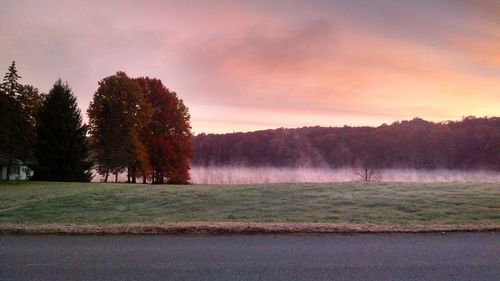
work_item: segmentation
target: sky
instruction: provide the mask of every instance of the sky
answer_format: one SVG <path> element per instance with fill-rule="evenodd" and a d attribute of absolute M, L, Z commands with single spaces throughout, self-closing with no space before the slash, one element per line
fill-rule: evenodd
<path fill-rule="evenodd" d="M 68 82 L 76 96 L 85 121 L 87 108 L 100 80 L 121 70 L 133 77 L 144 76 L 160 78 L 169 89 L 176 92 L 189 108 L 194 133 L 222 133 L 283 127 L 363 125 L 377 125 L 420 117 L 430 121 L 458 120 L 465 116 L 500 116 L 500 0 L 344 0 L 210 1 L 148 1 L 109 0 L 105 1 L 0 0 L 0 72 L 5 72 L 14 59 L 23 83 L 31 84 L 46 93 L 58 78 Z"/>

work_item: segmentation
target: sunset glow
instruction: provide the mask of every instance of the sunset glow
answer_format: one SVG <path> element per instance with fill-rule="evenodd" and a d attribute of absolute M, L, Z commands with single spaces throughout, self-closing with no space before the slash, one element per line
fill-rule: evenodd
<path fill-rule="evenodd" d="M 391 1 L 284 1 L 3 1 L 0 5 L 0 66 L 4 71 L 14 59 L 22 77 L 45 93 L 58 77 L 69 82 L 77 98 L 81 111 L 85 112 L 101 78 L 121 70 L 133 77 L 146 75 L 159 78 L 182 98 L 190 110 L 194 133 L 247 131 L 280 127 L 363 125 L 374 125 L 418 117 L 433 121 L 456 120 L 468 115 L 483 116 L 500 116 L 500 2 L 495 0 L 461 1 Z"/>

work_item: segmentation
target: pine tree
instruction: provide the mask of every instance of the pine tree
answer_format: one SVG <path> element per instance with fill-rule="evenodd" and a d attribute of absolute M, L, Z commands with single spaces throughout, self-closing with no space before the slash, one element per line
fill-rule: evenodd
<path fill-rule="evenodd" d="M 1 91 L 5 93 L 12 98 L 16 98 L 17 95 L 19 95 L 22 86 L 18 82 L 17 80 L 21 78 L 17 73 L 17 70 L 15 65 L 15 61 L 13 61 L 11 65 L 8 69 L 8 71 L 4 76 L 2 84 L 0 84 L 0 87 Z"/>
<path fill-rule="evenodd" d="M 33 178 L 37 180 L 58 181 L 91 181 L 91 164 L 89 158 L 86 136 L 87 125 L 82 125 L 82 120 L 80 111 L 77 107 L 76 99 L 67 83 L 58 80 L 48 94 L 40 109 L 37 120 L 35 150 L 36 163 Z"/>

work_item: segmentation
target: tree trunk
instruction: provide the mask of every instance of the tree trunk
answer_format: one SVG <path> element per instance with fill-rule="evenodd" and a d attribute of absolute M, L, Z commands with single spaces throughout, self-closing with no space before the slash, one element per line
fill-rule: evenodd
<path fill-rule="evenodd" d="M 7 181 L 10 180 L 10 175 L 12 160 L 13 159 L 9 158 L 7 166 L 7 172 L 6 170 L 7 176 Z"/>
<path fill-rule="evenodd" d="M 134 183 L 135 185 L 136 181 L 136 166 L 133 166 L 132 169 L 132 183 Z"/>
<path fill-rule="evenodd" d="M 115 183 L 119 182 L 118 181 L 118 172 L 115 172 Z"/>
<path fill-rule="evenodd" d="M 160 172 L 158 173 L 157 184 L 163 184 L 164 182 L 164 177 L 163 172 Z"/>
<path fill-rule="evenodd" d="M 106 169 L 105 175 L 104 182 L 108 182 L 109 173 L 109 169 Z"/>

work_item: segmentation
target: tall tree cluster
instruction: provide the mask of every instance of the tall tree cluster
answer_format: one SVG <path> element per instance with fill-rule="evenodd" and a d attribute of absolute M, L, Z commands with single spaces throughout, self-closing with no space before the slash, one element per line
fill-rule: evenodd
<path fill-rule="evenodd" d="M 88 160 L 88 152 L 86 136 L 86 126 L 82 124 L 81 114 L 77 107 L 76 100 L 68 85 L 59 80 L 54 85 L 48 95 L 40 94 L 37 88 L 30 85 L 23 85 L 18 82 L 19 77 L 14 61 L 6 73 L 0 86 L 0 147 L 0 156 L 7 164 L 7 179 L 10 179 L 10 170 L 12 166 L 21 163 L 34 171 L 32 179 L 56 181 L 90 181 L 91 177 L 90 170 L 92 165 Z"/>
<path fill-rule="evenodd" d="M 16 161 L 20 161 L 32 167 L 36 160 L 33 153 L 33 149 L 35 134 L 35 129 L 37 125 L 36 118 L 44 97 L 36 88 L 31 85 L 21 85 L 18 80 L 22 77 L 18 74 L 15 62 L 12 62 L 0 85 L 0 155 L 7 164 L 7 179 L 10 179 L 11 173 L 11 168 Z"/>
<path fill-rule="evenodd" d="M 109 174 L 113 174 L 117 182 L 119 173 L 126 171 L 128 176 L 128 182 L 136 183 L 137 177 L 142 177 L 144 184 L 148 179 L 153 183 L 157 184 L 166 183 L 184 184 L 189 182 L 189 164 L 192 157 L 192 135 L 188 110 L 182 100 L 178 98 L 176 93 L 169 90 L 162 84 L 161 80 L 147 77 L 129 78 L 125 72 L 117 72 L 116 74 L 105 78 L 99 82 L 99 86 L 89 107 L 88 112 L 91 140 L 97 172 L 104 176 L 104 181 L 108 181 Z"/>
<path fill-rule="evenodd" d="M 419 118 L 376 127 L 307 127 L 295 129 L 287 129 L 283 128 L 245 133 L 217 134 L 200 134 L 194 138 L 194 158 L 192 164 L 199 166 L 262 166 L 295 167 L 299 166 L 322 167 L 406 168 L 427 169 L 443 168 L 452 169 L 489 169 L 500 170 L 500 117 L 466 117 L 459 121 L 452 121 L 436 123 L 426 121 Z"/>

